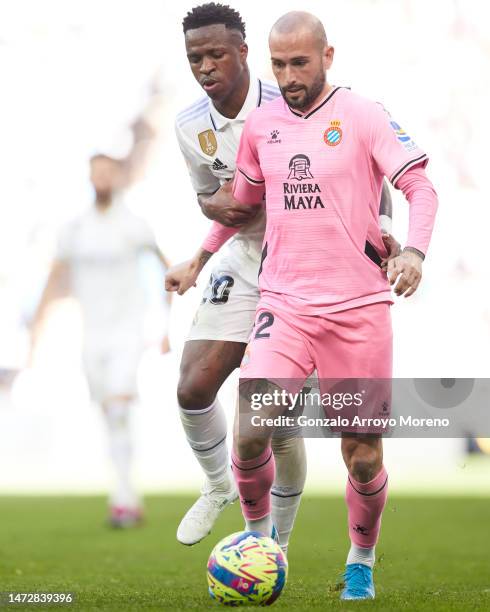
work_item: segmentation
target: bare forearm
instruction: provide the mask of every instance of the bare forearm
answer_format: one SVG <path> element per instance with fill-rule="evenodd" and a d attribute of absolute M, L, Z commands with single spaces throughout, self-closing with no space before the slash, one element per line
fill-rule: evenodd
<path fill-rule="evenodd" d="M 208 209 L 209 199 L 210 198 L 212 194 L 198 194 L 197 196 L 197 200 L 203 214 L 209 219 L 214 220 L 214 216 L 210 210 Z"/>
<path fill-rule="evenodd" d="M 392 230 L 392 201 L 391 194 L 385 179 L 383 183 L 380 203 L 379 214 L 379 224 L 382 231 L 386 234 L 391 234 Z"/>
<path fill-rule="evenodd" d="M 48 278 L 32 321 L 32 331 L 34 335 L 40 326 L 50 306 L 55 300 L 69 293 L 68 282 L 68 274 L 67 265 L 61 261 L 56 261 L 53 265 L 49 274 Z"/>
<path fill-rule="evenodd" d="M 196 263 L 198 272 L 201 272 L 205 265 L 209 261 L 213 254 L 213 252 L 211 252 L 202 247 L 201 247 L 196 254 L 194 259 Z"/>
<path fill-rule="evenodd" d="M 380 204 L 379 214 L 392 218 L 393 214 L 392 200 L 388 185 L 385 179 L 383 182 Z"/>
<path fill-rule="evenodd" d="M 51 277 L 50 277 L 42 294 L 37 308 L 34 315 L 31 326 L 31 335 L 34 343 L 37 341 L 47 313 L 52 303 L 58 298 L 59 294 L 56 284 Z"/>
<path fill-rule="evenodd" d="M 232 183 L 228 182 L 223 184 L 219 190 L 213 194 L 198 194 L 198 201 L 204 215 L 211 220 L 216 221 L 227 227 L 239 227 L 244 225 L 250 221 L 258 212 L 257 208 L 242 204 L 233 198 L 231 191 L 232 187 Z"/>

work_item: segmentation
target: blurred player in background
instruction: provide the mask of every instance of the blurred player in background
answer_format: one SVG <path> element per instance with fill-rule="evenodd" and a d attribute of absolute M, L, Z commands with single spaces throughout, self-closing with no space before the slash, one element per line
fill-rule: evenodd
<path fill-rule="evenodd" d="M 281 95 L 277 85 L 250 74 L 247 62 L 248 47 L 245 41 L 245 26 L 239 13 L 228 6 L 210 3 L 193 8 L 183 20 L 187 56 L 194 76 L 207 94 L 177 116 L 176 134 L 204 215 L 229 227 L 232 234 L 240 228 L 231 242 L 229 252 L 214 269 L 191 328 L 182 356 L 178 395 L 181 418 L 189 443 L 206 476 L 201 496 L 184 517 L 178 528 L 177 539 L 188 546 L 197 543 L 209 533 L 219 514 L 237 495 L 229 467 L 229 456 L 226 439 L 227 429 L 225 413 L 217 397 L 218 390 L 233 370 L 240 365 L 253 325 L 259 295 L 257 283 L 265 225 L 264 211 L 259 207 L 243 206 L 232 198 L 229 180 L 233 177 L 239 141 L 245 120 L 251 111 Z M 291 435 L 277 435 L 271 440 L 278 472 L 272 490 L 272 511 L 281 546 L 286 551 L 306 478 L 306 457 L 303 439 L 291 431 Z M 383 221 L 391 222 L 391 199 L 387 188 L 383 200 Z M 172 285 L 186 268 L 185 263 L 172 269 L 167 281 Z M 279 145 L 281 138 L 271 127 L 269 137 L 273 145 Z M 392 252 L 396 255 L 399 244 L 387 235 Z"/>
<path fill-rule="evenodd" d="M 158 247 L 154 235 L 145 221 L 132 213 L 122 201 L 121 189 L 125 184 L 124 164 L 120 161 L 103 154 L 97 154 L 90 159 L 90 176 L 96 200 L 89 210 L 66 226 L 59 235 L 56 255 L 33 322 L 32 331 L 32 348 L 35 349 L 47 309 L 54 300 L 68 294 L 76 298 L 81 307 L 84 327 L 83 363 L 92 399 L 101 406 L 107 425 L 111 455 L 117 478 L 115 490 L 110 499 L 110 523 L 116 527 L 131 526 L 140 522 L 142 515 L 141 505 L 130 479 L 131 455 L 130 420 L 130 408 L 137 396 L 137 369 L 144 346 L 144 326 L 146 307 L 142 275 L 142 253 L 151 251 L 158 257 L 163 267 L 168 269 L 168 263 Z M 169 350 L 166 333 L 161 346 L 162 353 Z"/>

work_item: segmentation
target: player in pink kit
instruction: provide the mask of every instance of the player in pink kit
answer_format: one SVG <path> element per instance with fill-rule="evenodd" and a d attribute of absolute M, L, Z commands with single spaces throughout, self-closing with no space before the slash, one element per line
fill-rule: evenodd
<path fill-rule="evenodd" d="M 337 378 L 388 379 L 392 376 L 391 282 L 397 295 L 409 296 L 417 289 L 434 222 L 438 198 L 424 170 L 428 158 L 380 105 L 363 98 L 347 89 L 328 85 L 325 74 L 332 64 L 334 49 L 328 45 L 323 25 L 309 13 L 292 12 L 278 20 L 271 31 L 270 43 L 273 70 L 283 97 L 251 112 L 245 124 L 238 154 L 233 196 L 243 204 L 257 205 L 267 191 L 266 209 L 267 221 L 259 283 L 261 294 L 255 325 L 241 370 L 241 398 L 263 388 L 264 378 L 291 392 L 300 390 L 305 378 L 316 368 L 320 380 Z M 351 548 L 348 554 L 343 599 L 374 599 L 372 572 L 382 513 L 387 497 L 387 473 L 383 465 L 382 440 L 378 436 L 342 436 L 342 453 L 348 472 L 346 497 Z M 269 435 L 245 433 L 236 428 L 232 460 L 247 528 L 271 534 L 270 491 L 275 473 Z M 402 254 L 388 263 L 388 277 L 377 260 L 386 255 L 378 223 L 378 206 L 384 175 L 403 192 L 410 205 L 408 241 Z M 230 229 L 215 224 L 189 270 L 188 282 L 180 286 L 181 292 L 193 283 L 202 252 L 215 252 L 230 235 Z"/>

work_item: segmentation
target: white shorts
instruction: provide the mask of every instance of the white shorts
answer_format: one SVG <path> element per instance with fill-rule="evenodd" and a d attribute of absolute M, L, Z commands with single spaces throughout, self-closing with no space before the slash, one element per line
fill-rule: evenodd
<path fill-rule="evenodd" d="M 247 258 L 238 265 L 232 257 L 225 257 L 212 271 L 208 284 L 203 294 L 203 298 L 194 318 L 187 340 L 208 340 L 247 343 L 253 328 L 256 308 L 259 298 L 259 292 L 257 283 L 253 284 L 250 279 L 257 279 L 259 266 L 256 261 Z"/>
<path fill-rule="evenodd" d="M 120 396 L 137 396 L 137 374 L 139 363 L 143 350 L 143 343 L 138 339 L 131 339 L 124 342 L 111 343 L 86 343 L 83 352 L 83 364 L 91 396 L 94 401 L 101 403 L 110 398 Z"/>

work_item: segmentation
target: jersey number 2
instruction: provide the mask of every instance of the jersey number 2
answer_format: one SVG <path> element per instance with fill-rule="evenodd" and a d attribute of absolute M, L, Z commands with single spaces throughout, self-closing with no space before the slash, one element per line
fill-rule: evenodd
<path fill-rule="evenodd" d="M 264 333 L 264 330 L 271 326 L 274 322 L 274 316 L 271 312 L 262 312 L 259 316 L 257 320 L 257 325 L 261 324 L 257 329 L 254 338 L 256 339 L 267 338 L 271 337 L 269 332 Z"/>

